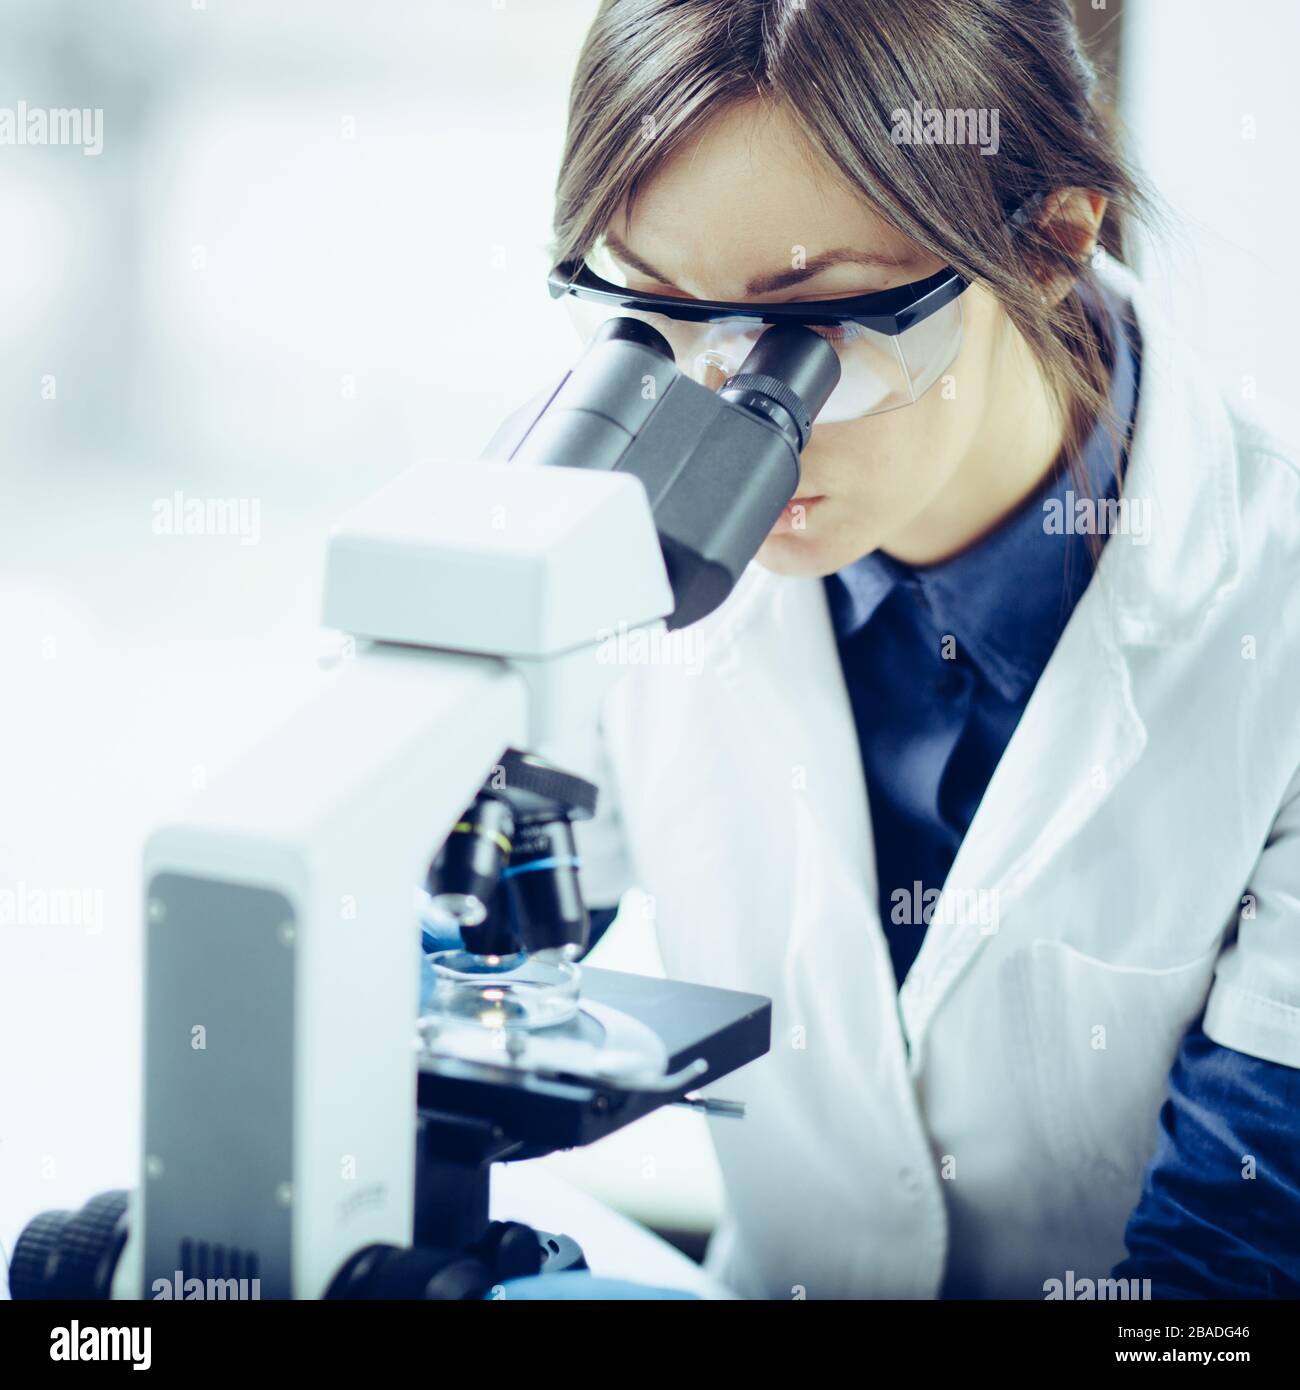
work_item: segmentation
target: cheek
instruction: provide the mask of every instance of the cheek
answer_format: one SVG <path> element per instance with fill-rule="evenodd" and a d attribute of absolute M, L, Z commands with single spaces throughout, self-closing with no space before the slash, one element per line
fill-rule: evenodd
<path fill-rule="evenodd" d="M 803 493 L 821 493 L 836 504 L 834 510 L 867 508 L 877 515 L 883 511 L 893 517 L 911 501 L 918 505 L 933 494 L 956 469 L 964 429 L 956 401 L 944 398 L 938 384 L 915 404 L 859 421 L 816 427 L 803 457 Z"/>
<path fill-rule="evenodd" d="M 858 421 L 816 426 L 802 460 L 801 494 L 825 497 L 809 514 L 803 530 L 768 538 L 757 559 L 778 574 L 829 574 L 883 544 L 940 493 L 957 470 L 967 429 L 956 400 L 944 397 L 939 383 L 918 402 L 898 410 Z"/>
<path fill-rule="evenodd" d="M 990 315 L 973 300 L 962 347 L 948 374 L 913 404 L 863 420 L 816 426 L 802 458 L 801 494 L 823 496 L 802 530 L 770 537 L 758 554 L 759 562 L 779 573 L 808 575 L 832 573 L 882 545 L 921 514 L 953 482 L 980 431 L 990 377 Z"/>
<path fill-rule="evenodd" d="M 886 509 L 895 517 L 899 508 L 917 510 L 935 496 L 957 471 L 981 425 L 998 318 L 992 299 L 974 286 L 963 300 L 963 339 L 960 351 L 946 372 L 918 401 L 889 412 L 857 421 L 815 426 L 808 448 L 804 451 L 801 493 L 824 493 L 842 506 L 861 505 Z"/>
<path fill-rule="evenodd" d="M 803 458 L 804 480 L 800 491 L 825 493 L 879 507 L 922 507 L 954 476 L 979 432 L 986 404 L 998 317 L 988 296 L 974 287 L 966 293 L 962 347 L 946 373 L 916 402 L 886 413 L 851 422 L 815 426 Z"/>

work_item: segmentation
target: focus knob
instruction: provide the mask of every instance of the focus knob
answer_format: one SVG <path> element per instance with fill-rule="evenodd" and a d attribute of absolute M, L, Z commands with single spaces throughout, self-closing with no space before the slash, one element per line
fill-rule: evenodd
<path fill-rule="evenodd" d="M 9 1274 L 10 1297 L 14 1300 L 44 1299 L 50 1297 L 49 1290 L 57 1260 L 59 1238 L 72 1212 L 55 1210 L 42 1213 L 29 1222 L 19 1237 L 10 1261 Z"/>
<path fill-rule="evenodd" d="M 54 1211 L 39 1215 L 25 1228 L 16 1245 L 10 1270 L 10 1288 L 13 1299 L 106 1300 L 110 1295 L 113 1273 L 127 1237 L 128 1192 L 118 1190 L 100 1194 L 88 1201 L 78 1212 Z"/>

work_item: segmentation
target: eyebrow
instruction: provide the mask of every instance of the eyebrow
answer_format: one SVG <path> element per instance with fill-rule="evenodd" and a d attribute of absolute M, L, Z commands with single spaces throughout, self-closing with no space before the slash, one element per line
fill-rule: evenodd
<path fill-rule="evenodd" d="M 802 268 L 792 267 L 752 278 L 746 285 L 746 294 L 761 294 L 791 287 L 813 277 L 824 270 L 840 264 L 851 264 L 894 269 L 907 267 L 911 261 L 849 248 L 838 248 L 810 257 Z M 607 232 L 604 239 L 609 249 L 629 267 L 665 285 L 674 285 L 673 281 L 636 254 L 615 235 Z"/>

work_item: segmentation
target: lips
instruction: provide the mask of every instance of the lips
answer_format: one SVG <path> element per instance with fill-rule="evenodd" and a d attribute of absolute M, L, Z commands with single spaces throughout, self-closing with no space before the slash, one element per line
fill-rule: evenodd
<path fill-rule="evenodd" d="M 824 497 L 820 495 L 800 496 L 796 495 L 783 509 L 771 531 L 771 535 L 797 534 L 807 527 L 813 513 Z"/>

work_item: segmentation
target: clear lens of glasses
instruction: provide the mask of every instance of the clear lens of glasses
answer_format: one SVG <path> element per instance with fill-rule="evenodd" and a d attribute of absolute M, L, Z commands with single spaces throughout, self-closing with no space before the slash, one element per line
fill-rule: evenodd
<path fill-rule="evenodd" d="M 963 337 L 960 295 L 899 335 L 887 335 L 853 323 L 831 327 L 808 325 L 831 343 L 840 359 L 841 380 L 816 419 L 823 424 L 849 421 L 912 404 L 944 374 L 958 355 Z M 626 309 L 569 294 L 564 299 L 583 342 L 589 341 L 599 326 L 612 317 L 634 317 L 650 323 L 670 342 L 678 368 L 714 391 L 735 373 L 767 326 L 751 318 L 738 317 L 715 323 L 694 323 L 653 312 Z M 618 273 L 609 259 L 592 257 L 588 263 L 595 273 L 618 284 Z"/>

